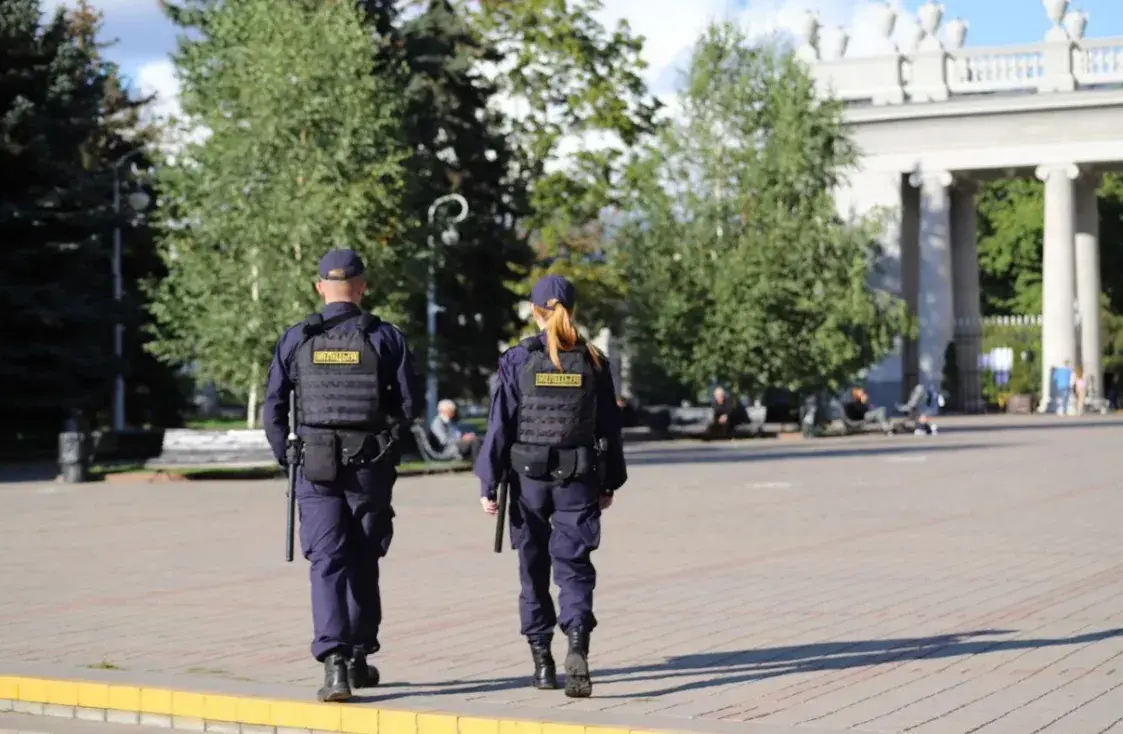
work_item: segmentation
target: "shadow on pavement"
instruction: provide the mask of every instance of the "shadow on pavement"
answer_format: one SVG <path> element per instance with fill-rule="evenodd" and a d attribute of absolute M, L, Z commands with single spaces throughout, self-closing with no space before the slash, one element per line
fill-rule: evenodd
<path fill-rule="evenodd" d="M 613 699 L 655 698 L 681 692 L 746 683 L 782 676 L 820 671 L 835 671 L 927 659 L 947 659 L 984 653 L 997 653 L 1021 650 L 1028 651 L 1055 646 L 1083 645 L 1123 636 L 1123 629 L 1117 628 L 1063 638 L 981 639 L 1016 634 L 1010 630 L 985 630 L 927 637 L 880 640 L 830 642 L 739 651 L 710 652 L 674 657 L 653 665 L 602 669 L 595 666 L 595 650 L 592 655 L 594 684 L 649 682 L 657 684 L 650 689 L 626 694 L 605 694 L 594 690 L 594 697 Z M 385 683 L 380 688 L 410 688 L 408 692 L 360 697 L 365 702 L 385 701 L 403 697 L 478 694 L 528 687 L 531 668 L 529 654 L 527 655 L 527 676 L 478 681 L 450 681 L 431 683 Z M 564 676 L 559 674 L 559 685 L 563 685 Z M 969 683 L 971 678 L 965 677 L 963 683 Z"/>
<path fill-rule="evenodd" d="M 851 445 L 835 448 L 822 448 L 822 444 L 805 445 L 801 448 L 746 448 L 726 447 L 703 449 L 662 450 L 639 450 L 627 452 L 626 456 L 628 465 L 698 464 L 770 461 L 793 459 L 818 459 L 886 456 L 989 449 L 1010 448 L 1017 444 L 1004 443 L 1000 445 L 980 443 L 969 444 L 939 443 L 931 440 L 903 445 L 899 444 Z"/>
<path fill-rule="evenodd" d="M 1068 418 L 1049 416 L 1038 416 L 1031 422 L 1008 424 L 958 424 L 951 426 L 940 426 L 940 433 L 948 435 L 974 432 L 978 433 L 987 432 L 1000 433 L 1004 432 L 1088 428 L 1123 428 L 1123 418 L 1112 416 L 1106 416 L 1099 418 Z"/>

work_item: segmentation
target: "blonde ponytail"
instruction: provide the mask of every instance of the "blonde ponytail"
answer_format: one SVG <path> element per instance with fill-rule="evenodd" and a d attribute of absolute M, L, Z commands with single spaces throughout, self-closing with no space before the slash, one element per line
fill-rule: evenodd
<path fill-rule="evenodd" d="M 533 307 L 536 315 L 546 321 L 544 329 L 546 335 L 547 349 L 551 361 L 559 372 L 563 371 L 559 356 L 559 350 L 568 351 L 576 347 L 579 339 L 578 333 L 568 309 L 554 298 L 547 302 L 547 308 Z M 595 368 L 600 369 L 601 365 L 601 357 L 598 351 L 591 345 L 586 345 L 591 359 Z"/>

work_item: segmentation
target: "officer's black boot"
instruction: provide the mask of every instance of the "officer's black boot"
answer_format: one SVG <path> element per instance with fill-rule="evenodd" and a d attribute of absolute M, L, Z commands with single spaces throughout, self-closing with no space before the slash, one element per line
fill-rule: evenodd
<path fill-rule="evenodd" d="M 340 652 L 331 652 L 324 660 L 325 677 L 323 686 L 318 690 L 318 699 L 323 702 L 341 702 L 351 699 L 352 693 L 348 679 L 347 661 Z"/>
<path fill-rule="evenodd" d="M 566 677 L 565 688 L 566 697 L 582 698 L 591 696 L 592 684 L 588 665 L 589 633 L 586 629 L 578 625 L 574 625 L 567 632 L 569 647 L 564 663 Z"/>
<path fill-rule="evenodd" d="M 557 688 L 556 665 L 552 655 L 549 642 L 531 641 L 530 644 L 532 656 L 534 663 L 534 673 L 532 683 L 533 687 L 542 690 L 552 690 Z"/>
<path fill-rule="evenodd" d="M 361 652 L 356 652 L 348 663 L 348 669 L 350 685 L 353 689 L 372 688 L 377 686 L 380 681 L 380 674 L 377 668 L 368 664 L 366 654 Z"/>

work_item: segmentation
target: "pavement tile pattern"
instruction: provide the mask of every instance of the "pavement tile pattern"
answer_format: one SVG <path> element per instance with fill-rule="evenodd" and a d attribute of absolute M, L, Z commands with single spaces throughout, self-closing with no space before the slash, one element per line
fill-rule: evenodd
<path fill-rule="evenodd" d="M 578 701 L 528 688 L 529 650 L 518 635 L 516 555 L 491 553 L 493 522 L 478 510 L 476 485 L 467 474 L 406 478 L 395 488 L 396 532 L 383 572 L 385 619 L 378 663 L 387 684 L 366 699 L 381 706 L 459 711 L 489 707 L 513 717 L 565 720 L 567 716 L 634 726 L 702 731 L 844 732 L 1123 734 L 1123 555 L 1119 554 L 1123 495 L 1123 420 L 1108 418 L 998 417 L 944 421 L 940 436 L 860 437 L 793 442 L 639 444 L 629 448 L 631 479 L 605 517 L 596 605 L 600 625 L 593 635 L 594 697 Z M 322 672 L 308 654 L 311 635 L 306 562 L 284 563 L 284 482 L 268 481 L 71 485 L 35 482 L 0 485 L 0 674 L 28 667 L 79 673 L 112 667 L 141 684 L 149 676 L 191 677 L 216 689 L 259 683 L 311 699 Z M 565 654 L 560 633 L 554 653 Z"/>

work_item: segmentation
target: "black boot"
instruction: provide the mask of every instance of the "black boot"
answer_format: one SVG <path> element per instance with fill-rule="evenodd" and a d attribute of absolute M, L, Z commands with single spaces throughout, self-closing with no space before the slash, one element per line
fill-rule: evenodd
<path fill-rule="evenodd" d="M 552 690 L 557 688 L 556 665 L 552 655 L 549 642 L 531 642 L 530 644 L 534 667 L 532 686 L 541 690 Z"/>
<path fill-rule="evenodd" d="M 338 652 L 331 652 L 324 660 L 325 677 L 323 686 L 318 690 L 318 699 L 323 702 L 340 702 L 349 700 L 352 694 L 348 679 L 347 663 L 345 657 Z"/>
<path fill-rule="evenodd" d="M 348 664 L 348 670 L 350 685 L 353 689 L 371 688 L 376 687 L 380 681 L 380 674 L 377 668 L 368 664 L 366 654 L 356 651 Z"/>
<path fill-rule="evenodd" d="M 565 688 L 566 697 L 582 698 L 591 696 L 592 684 L 588 666 L 589 632 L 579 625 L 575 625 L 567 631 L 569 647 L 564 663 L 566 677 Z"/>

